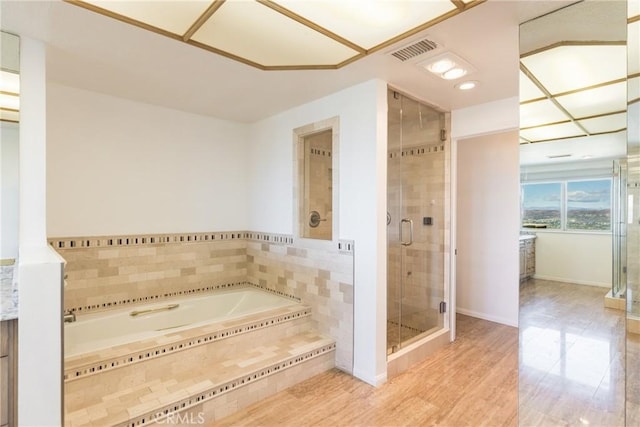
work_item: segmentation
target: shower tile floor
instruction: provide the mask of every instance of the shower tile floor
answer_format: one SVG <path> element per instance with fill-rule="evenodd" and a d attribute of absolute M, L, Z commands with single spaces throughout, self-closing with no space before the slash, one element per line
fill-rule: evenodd
<path fill-rule="evenodd" d="M 415 328 L 404 326 L 392 321 L 387 321 L 387 343 L 388 353 L 391 351 L 392 347 L 400 343 L 408 340 L 424 332 L 419 330 Z"/>

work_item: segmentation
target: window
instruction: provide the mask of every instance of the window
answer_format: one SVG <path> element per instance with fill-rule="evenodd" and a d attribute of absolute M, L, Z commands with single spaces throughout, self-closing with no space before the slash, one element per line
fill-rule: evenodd
<path fill-rule="evenodd" d="M 528 227 L 556 229 L 561 229 L 561 211 L 562 189 L 561 182 L 548 183 L 522 184 L 522 215 L 523 227 Z"/>
<path fill-rule="evenodd" d="M 610 230 L 611 226 L 611 180 L 605 179 L 603 180 L 575 181 L 567 181 L 567 211 L 566 228 L 572 230 Z"/>
<path fill-rule="evenodd" d="M 600 179 L 596 180 L 577 180 L 554 182 L 521 184 L 522 196 L 522 227 L 527 228 L 541 228 L 561 230 L 582 230 L 605 231 L 611 230 L 611 179 Z"/>

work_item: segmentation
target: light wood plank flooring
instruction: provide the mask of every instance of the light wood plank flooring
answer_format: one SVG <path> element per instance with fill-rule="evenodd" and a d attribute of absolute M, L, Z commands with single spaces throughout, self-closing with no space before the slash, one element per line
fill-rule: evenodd
<path fill-rule="evenodd" d="M 604 308 L 603 299 L 607 289 L 531 279 L 521 286 L 520 329 L 518 329 L 458 314 L 458 340 L 439 351 L 432 357 L 376 389 L 337 370 L 322 374 L 240 411 L 218 422 L 214 426 L 296 426 L 398 426 L 555 426 L 584 425 L 611 427 L 624 426 L 624 382 L 622 377 L 624 362 L 624 318 L 622 312 Z M 520 373 L 518 385 L 518 365 L 520 361 Z M 518 408 L 518 387 L 521 402 Z M 520 360 L 518 358 L 520 336 Z"/>
<path fill-rule="evenodd" d="M 520 426 L 580 426 L 617 427 L 625 425 L 624 410 L 625 391 L 624 370 L 625 329 L 624 312 L 604 307 L 604 297 L 608 289 L 541 280 L 531 280 L 520 285 L 520 367 L 519 372 Z"/>
<path fill-rule="evenodd" d="M 458 315 L 458 339 L 424 362 L 377 388 L 371 386 L 337 370 L 322 374 L 247 408 L 218 422 L 215 426 L 403 426 L 517 426 L 517 349 L 518 333 L 516 328 Z"/>

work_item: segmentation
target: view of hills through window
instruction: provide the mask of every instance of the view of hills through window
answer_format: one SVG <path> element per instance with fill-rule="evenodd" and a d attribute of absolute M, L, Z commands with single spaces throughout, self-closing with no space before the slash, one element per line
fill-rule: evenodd
<path fill-rule="evenodd" d="M 611 179 L 600 179 L 598 180 L 587 180 L 522 184 L 522 225 L 526 228 L 539 228 L 573 230 L 611 230 Z"/>

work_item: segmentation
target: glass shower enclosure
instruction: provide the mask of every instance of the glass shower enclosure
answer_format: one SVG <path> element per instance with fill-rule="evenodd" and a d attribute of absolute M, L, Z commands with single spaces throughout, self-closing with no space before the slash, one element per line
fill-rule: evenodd
<path fill-rule="evenodd" d="M 626 235 L 627 207 L 627 164 L 626 159 L 621 159 L 613 161 L 612 200 L 611 220 L 612 226 L 612 285 L 611 296 L 614 298 L 624 298 L 626 293 L 627 273 L 627 254 L 626 250 L 627 246 Z"/>
<path fill-rule="evenodd" d="M 388 94 L 387 240 L 387 354 L 392 353 L 443 328 L 445 324 L 445 237 L 448 224 L 445 213 L 446 193 L 446 157 L 445 153 L 446 125 L 445 114 L 436 110 L 390 88 Z"/>

